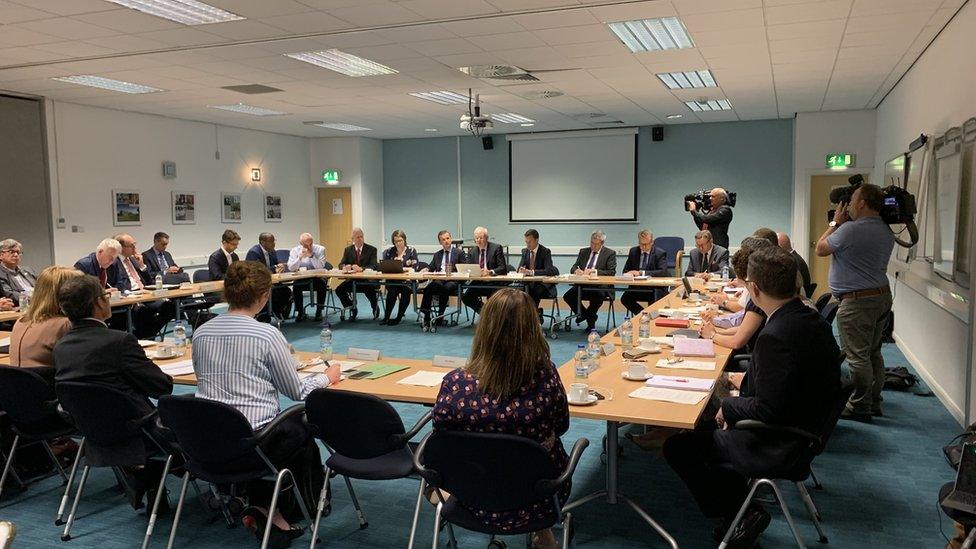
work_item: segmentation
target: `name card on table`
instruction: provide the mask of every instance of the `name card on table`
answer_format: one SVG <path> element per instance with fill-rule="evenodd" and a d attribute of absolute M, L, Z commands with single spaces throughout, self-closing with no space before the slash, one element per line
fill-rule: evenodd
<path fill-rule="evenodd" d="M 458 357 L 442 355 L 434 355 L 432 362 L 433 366 L 449 368 L 463 368 L 467 364 L 467 359 L 463 357 Z"/>
<path fill-rule="evenodd" d="M 616 347 L 613 343 L 605 343 L 601 345 L 601 349 L 603 356 L 609 356 L 614 352 Z"/>
<path fill-rule="evenodd" d="M 380 350 L 368 349 L 352 348 L 350 347 L 347 351 L 347 357 L 350 359 L 368 361 L 375 361 L 380 359 Z"/>

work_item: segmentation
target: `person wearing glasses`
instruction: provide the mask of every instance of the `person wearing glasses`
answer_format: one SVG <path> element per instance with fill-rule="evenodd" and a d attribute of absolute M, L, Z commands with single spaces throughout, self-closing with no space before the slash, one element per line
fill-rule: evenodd
<path fill-rule="evenodd" d="M 9 299 L 14 306 L 20 306 L 20 297 L 23 292 L 33 292 L 37 279 L 36 275 L 28 269 L 20 266 L 23 255 L 23 251 L 21 243 L 13 239 L 6 239 L 0 242 L 0 296 Z"/>

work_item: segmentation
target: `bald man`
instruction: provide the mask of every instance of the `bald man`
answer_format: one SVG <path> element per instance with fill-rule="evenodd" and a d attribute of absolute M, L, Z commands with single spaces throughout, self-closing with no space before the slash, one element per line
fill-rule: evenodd
<path fill-rule="evenodd" d="M 367 269 L 378 270 L 378 252 L 376 247 L 365 243 L 364 234 L 362 228 L 354 228 L 351 235 L 351 245 L 345 248 L 339 266 L 344 272 L 359 273 Z M 375 321 L 380 315 L 377 298 L 377 287 L 370 285 L 358 284 L 356 288 L 356 293 L 363 293 L 370 303 Z M 344 308 L 348 308 L 354 306 L 354 298 L 352 294 L 352 283 L 346 282 L 338 287 L 335 291 Z M 350 320 L 355 321 L 357 317 L 357 308 L 352 308 Z"/>
<path fill-rule="evenodd" d="M 299 238 L 299 245 L 290 250 L 287 265 L 287 271 L 294 272 L 304 270 L 327 269 L 331 268 L 325 259 L 326 248 L 322 245 L 314 244 L 313 237 L 310 233 L 302 233 Z M 314 290 L 316 301 L 316 312 L 314 318 L 315 322 L 322 321 L 322 313 L 328 289 L 325 278 L 314 278 L 307 280 L 299 281 L 294 284 L 294 299 L 296 306 L 297 313 L 296 323 L 307 320 L 304 304 L 304 290 Z"/>
<path fill-rule="evenodd" d="M 780 248 L 789 253 L 793 257 L 797 264 L 799 274 L 802 279 L 803 289 L 805 293 L 808 297 L 812 297 L 811 278 L 809 267 L 803 258 L 794 250 L 789 236 L 782 232 L 777 232 L 777 238 L 778 244 Z"/>
<path fill-rule="evenodd" d="M 687 201 L 688 209 L 695 223 L 700 230 L 708 230 L 712 235 L 713 242 L 723 248 L 728 249 L 729 243 L 728 229 L 733 217 L 732 209 L 728 204 L 728 195 L 725 189 L 718 187 L 711 189 L 709 194 L 710 202 L 706 210 L 699 211 L 694 201 Z"/>

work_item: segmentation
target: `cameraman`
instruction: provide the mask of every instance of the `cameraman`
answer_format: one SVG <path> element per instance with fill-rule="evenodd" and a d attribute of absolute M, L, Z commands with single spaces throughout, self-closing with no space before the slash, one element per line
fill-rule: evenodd
<path fill-rule="evenodd" d="M 894 235 L 880 216 L 884 198 L 882 190 L 877 185 L 863 184 L 852 193 L 849 202 L 842 202 L 836 211 L 828 229 L 818 240 L 816 250 L 818 257 L 833 256 L 829 273 L 829 285 L 832 295 L 841 302 L 836 317 L 842 345 L 848 361 L 855 386 L 842 418 L 868 422 L 874 416 L 881 416 L 881 393 L 884 381 L 884 363 L 881 351 L 882 337 L 892 301 L 886 269 L 895 242 Z"/>
<path fill-rule="evenodd" d="M 702 212 L 698 210 L 697 204 L 693 201 L 687 201 L 687 207 L 699 229 L 711 231 L 713 243 L 728 250 L 729 242 L 728 229 L 733 217 L 732 209 L 728 204 L 728 195 L 725 189 L 717 187 L 712 189 L 709 194 L 710 200 L 706 210 Z"/>

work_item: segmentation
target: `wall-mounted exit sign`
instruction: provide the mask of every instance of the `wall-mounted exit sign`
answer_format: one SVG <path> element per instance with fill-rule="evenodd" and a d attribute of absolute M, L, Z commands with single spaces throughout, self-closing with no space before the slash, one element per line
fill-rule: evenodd
<path fill-rule="evenodd" d="M 855 166 L 855 155 L 852 153 L 834 153 L 826 155 L 826 167 L 828 168 L 835 169 L 850 168 Z"/>
<path fill-rule="evenodd" d="M 322 172 L 322 181 L 330 185 L 334 185 L 339 183 L 341 178 L 341 172 L 338 170 L 327 170 Z"/>

